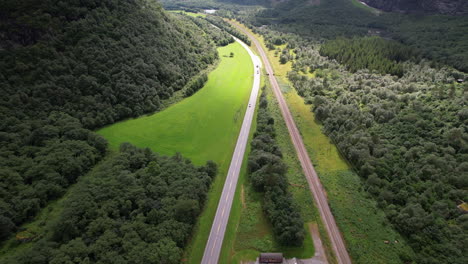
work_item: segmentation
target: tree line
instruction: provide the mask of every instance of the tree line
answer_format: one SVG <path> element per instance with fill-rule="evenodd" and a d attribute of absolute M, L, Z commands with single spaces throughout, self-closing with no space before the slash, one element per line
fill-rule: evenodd
<path fill-rule="evenodd" d="M 30 248 L 13 257 L 8 258 L 5 263 L 41 264 L 78 263 L 180 263 L 184 248 L 191 234 L 197 217 L 203 208 L 210 185 L 217 172 L 216 163 L 208 162 L 205 166 L 197 167 L 179 154 L 171 157 L 160 156 L 147 149 L 139 149 L 127 143 L 123 143 L 118 154 L 107 159 L 93 172 L 93 176 L 84 181 L 79 182 L 77 188 L 69 195 L 59 217 L 46 225 L 51 235 L 42 238 Z"/>
<path fill-rule="evenodd" d="M 222 19 L 221 17 L 213 16 L 207 16 L 205 19 L 214 25 L 224 30 L 235 37 L 239 39 L 245 43 L 250 46 L 251 43 L 249 38 L 247 36 L 236 29 L 230 24 Z"/>
<path fill-rule="evenodd" d="M 169 97 L 184 86 L 190 79 L 217 59 L 216 48 L 208 35 L 188 18 L 167 16 L 159 5 L 145 1 L 110 0 L 106 1 L 44 1 L 24 0 L 20 1 L 6 1 L 1 10 L 0 34 L 5 37 L 0 44 L 0 84 L 3 94 L 0 100 L 0 162 L 2 166 L 0 173 L 0 241 L 10 237 L 22 223 L 32 219 L 49 201 L 62 196 L 70 184 L 75 183 L 79 177 L 91 169 L 105 155 L 107 144 L 105 140 L 89 130 L 127 118 L 159 110 L 160 100 Z"/>
<path fill-rule="evenodd" d="M 198 17 L 190 17 L 195 24 L 205 31 L 206 34 L 210 35 L 213 40 L 217 46 L 225 46 L 229 44 L 234 42 L 234 40 L 230 34 L 224 30 L 219 27 L 214 27 L 212 23 L 209 22 L 205 19 Z"/>
<path fill-rule="evenodd" d="M 260 98 L 257 116 L 257 128 L 251 143 L 252 150 L 248 159 L 248 169 L 250 180 L 255 190 L 263 193 L 263 209 L 272 225 L 274 233 L 280 244 L 287 246 L 301 246 L 304 239 L 304 222 L 301 217 L 299 209 L 294 203 L 292 196 L 288 190 L 288 182 L 286 176 L 287 166 L 282 159 L 282 154 L 280 149 L 275 140 L 274 120 L 270 114 L 268 108 L 268 102 L 266 96 L 264 87 Z"/>
<path fill-rule="evenodd" d="M 208 79 L 208 75 L 205 73 L 203 73 L 203 74 L 196 78 L 197 79 L 192 80 L 188 87 L 185 91 L 185 96 L 188 97 L 192 95 L 202 88 L 207 81 Z"/>

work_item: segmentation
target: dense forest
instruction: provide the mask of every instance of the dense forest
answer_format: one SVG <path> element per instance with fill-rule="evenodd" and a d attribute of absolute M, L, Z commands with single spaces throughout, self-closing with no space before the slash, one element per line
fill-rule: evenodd
<path fill-rule="evenodd" d="M 360 69 L 368 69 L 372 71 L 374 70 L 379 73 L 395 75 L 401 77 L 404 72 L 402 62 L 412 59 L 415 60 L 416 53 L 411 49 L 395 41 L 386 40 L 379 37 L 374 37 L 356 38 L 357 37 L 351 39 L 339 38 L 329 41 L 320 46 L 320 55 L 335 59 L 339 62 L 347 66 L 348 70 L 352 72 L 355 72 Z"/>
<path fill-rule="evenodd" d="M 162 99 L 168 98 L 217 58 L 216 50 L 210 37 L 188 18 L 165 15 L 159 5 L 141 0 L 129 1 L 119 0 L 97 1 L 45 1 L 23 0 L 19 1 L 3 1 L 0 13 L 0 83 L 3 94 L 0 100 L 0 161 L 1 165 L 0 174 L 0 241 L 10 237 L 22 223 L 33 218 L 46 203 L 63 195 L 68 187 L 101 160 L 106 150 L 106 141 L 89 130 L 126 118 L 156 111 Z"/>
<path fill-rule="evenodd" d="M 264 197 L 262 205 L 265 212 L 268 218 L 272 224 L 274 233 L 280 244 L 288 246 L 298 246 L 302 245 L 304 238 L 304 233 L 303 222 L 298 208 L 294 203 L 292 196 L 287 189 L 289 185 L 286 177 L 287 167 L 283 160 L 281 151 L 275 140 L 274 120 L 268 111 L 268 103 L 265 92 L 263 88 L 259 103 L 257 118 L 257 128 L 251 143 L 252 150 L 248 159 L 248 170 L 251 182 L 255 190 L 263 193 Z"/>
<path fill-rule="evenodd" d="M 303 41 L 294 44 L 295 52 L 294 70 L 287 75 L 296 89 L 312 106 L 316 119 L 322 123 L 324 132 L 330 137 L 362 177 L 366 190 L 373 195 L 389 220 L 401 234 L 405 235 L 417 254 L 415 261 L 419 263 L 462 263 L 467 259 L 466 247 L 468 240 L 468 215 L 456 206 L 468 199 L 468 113 L 467 109 L 468 95 L 468 85 L 455 83 L 456 78 L 467 78 L 467 74 L 462 73 L 450 68 L 434 69 L 428 61 L 404 63 L 405 74 L 401 77 L 372 73 L 367 69 L 350 72 L 338 63 L 320 55 L 320 46 Z M 315 78 L 309 78 L 304 75 L 309 68 L 315 68 Z"/>
<path fill-rule="evenodd" d="M 282 32 L 299 34 L 304 38 L 311 38 L 317 41 L 332 40 L 338 37 L 351 38 L 357 36 L 375 35 L 400 41 L 417 50 L 424 56 L 437 62 L 449 65 L 466 72 L 468 71 L 468 54 L 467 50 L 468 36 L 468 16 L 431 15 L 427 14 L 413 15 L 372 11 L 366 8 L 356 1 L 341 0 L 310 1 L 306 0 L 289 0 L 291 1 L 280 2 L 272 7 L 264 9 L 258 13 L 251 13 L 237 14 L 243 22 L 259 27 L 266 24 L 273 29 Z"/>
<path fill-rule="evenodd" d="M 209 161 L 205 166 L 196 167 L 188 160 L 177 154 L 172 157 L 159 156 L 147 149 L 139 149 L 125 142 L 120 148 L 120 153 L 106 160 L 89 179 L 78 183 L 78 188 L 73 191 L 58 219 L 48 225 L 50 229 L 50 237 L 44 237 L 30 248 L 13 258 L 8 259 L 6 263 L 40 264 L 79 263 L 181 263 L 183 248 L 189 237 L 196 219 L 203 207 L 211 181 L 218 171 L 215 163 Z"/>
<path fill-rule="evenodd" d="M 420 51 L 426 57 L 443 64 L 450 65 L 464 72 L 468 72 L 468 34 L 464 33 L 468 31 L 468 16 L 442 16 L 412 17 L 404 21 L 397 27 L 393 27 L 394 34 L 394 39 L 399 40 L 411 47 Z"/>

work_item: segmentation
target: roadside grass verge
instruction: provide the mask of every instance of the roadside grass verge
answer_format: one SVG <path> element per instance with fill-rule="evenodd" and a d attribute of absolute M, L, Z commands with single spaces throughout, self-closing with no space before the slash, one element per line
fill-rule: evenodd
<path fill-rule="evenodd" d="M 203 254 L 229 165 L 247 105 L 253 81 L 253 67 L 250 57 L 243 47 L 238 42 L 219 48 L 220 61 L 216 69 L 208 75 L 209 79 L 203 88 L 193 95 L 169 107 L 163 111 L 147 116 L 120 122 L 97 131 L 109 141 L 111 148 L 115 149 L 123 142 L 129 142 L 139 147 L 147 147 L 162 155 L 172 155 L 179 151 L 184 157 L 191 159 L 194 164 L 201 165 L 211 159 L 219 165 L 219 172 L 213 183 L 204 209 L 197 222 L 193 236 L 186 250 L 185 258 L 188 263 L 200 263 Z M 229 56 L 232 51 L 235 57 Z"/>
<path fill-rule="evenodd" d="M 310 105 L 305 104 L 303 98 L 298 95 L 295 89 L 286 89 L 285 86 L 291 86 L 286 74 L 291 70 L 290 64 L 279 64 L 279 57 L 274 57 L 274 50 L 268 51 L 262 37 L 257 34 L 253 34 L 262 44 L 273 67 L 278 81 L 311 159 L 325 189 L 331 209 L 345 241 L 348 250 L 354 263 L 402 263 L 399 257 L 413 254 L 412 250 L 387 221 L 382 210 L 377 207 L 375 202 L 363 188 L 361 180 L 351 167 L 341 155 L 336 147 L 322 131 L 322 127 L 316 121 Z M 331 247 L 316 208 L 311 206 L 312 215 L 318 223 L 320 234 L 324 244 L 328 259 L 331 263 L 335 262 L 330 253 Z M 278 134 L 277 138 L 284 155 L 288 146 L 294 150 L 293 146 L 290 142 L 288 131 L 280 128 L 277 121 L 275 128 Z M 294 190 L 299 188 L 293 188 L 293 193 L 296 200 L 303 205 L 308 199 L 312 200 L 309 189 L 303 194 L 304 200 L 297 199 Z M 288 177 L 290 183 L 307 186 L 304 176 L 299 176 L 296 182 L 293 177 Z M 287 143 L 281 142 L 282 134 L 287 135 Z M 298 171 L 297 175 L 302 175 L 302 170 L 298 162 Z M 242 24 L 234 22 L 238 25 L 252 32 Z M 282 119 L 274 115 L 275 119 L 284 123 Z M 287 161 L 289 167 L 292 161 Z M 296 155 L 293 159 L 297 161 Z M 388 245 L 384 241 L 389 241 Z"/>

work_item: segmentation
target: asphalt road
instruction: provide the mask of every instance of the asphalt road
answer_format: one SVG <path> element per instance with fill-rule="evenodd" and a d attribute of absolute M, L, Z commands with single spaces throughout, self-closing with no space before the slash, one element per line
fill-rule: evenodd
<path fill-rule="evenodd" d="M 267 56 L 263 48 L 256 38 L 250 33 L 234 24 L 231 24 L 247 35 L 256 46 L 265 65 L 265 69 L 269 75 L 269 80 L 273 88 L 273 91 L 279 104 L 281 112 L 285 121 L 291 138 L 310 188 L 311 193 L 312 193 L 324 225 L 330 239 L 333 250 L 338 262 L 346 264 L 352 263 L 341 234 L 336 224 L 334 217 L 331 212 L 324 190 L 309 157 L 302 139 L 278 84 L 276 79 L 273 74 L 274 73 Z"/>
<path fill-rule="evenodd" d="M 226 228 L 229 218 L 231 208 L 238 180 L 239 174 L 242 164 L 244 155 L 254 114 L 258 94 L 260 86 L 260 74 L 261 60 L 255 55 L 253 53 L 248 46 L 239 40 L 235 39 L 248 51 L 254 65 L 254 77 L 253 86 L 242 125 L 236 145 L 221 196 L 207 243 L 205 249 L 202 261 L 203 264 L 216 264 L 218 261 L 223 241 Z"/>

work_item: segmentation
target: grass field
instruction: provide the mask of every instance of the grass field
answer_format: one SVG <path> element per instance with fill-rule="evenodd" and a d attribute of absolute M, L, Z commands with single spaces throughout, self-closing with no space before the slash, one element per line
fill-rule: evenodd
<path fill-rule="evenodd" d="M 189 12 L 181 10 L 170 10 L 167 12 L 171 13 L 175 13 L 187 15 L 193 17 L 206 17 L 206 14 L 200 13 Z"/>
<path fill-rule="evenodd" d="M 377 208 L 374 200 L 363 190 L 361 180 L 341 155 L 336 147 L 322 131 L 322 127 L 317 123 L 311 110 L 311 105 L 306 105 L 295 89 L 289 88 L 290 84 L 285 73 L 291 70 L 290 64 L 279 64 L 279 58 L 274 56 L 274 51 L 267 51 L 268 56 L 291 112 L 300 131 L 309 154 L 323 185 L 327 192 L 330 205 L 339 227 L 345 239 L 346 244 L 354 263 L 401 263 L 398 255 L 409 255 L 413 254 L 410 248 L 399 234 L 390 226 L 381 210 Z M 317 219 L 320 228 L 320 220 L 314 206 L 308 209 L 304 206 L 311 203 L 310 191 L 306 190 L 302 193 L 298 192 L 300 188 L 292 188 L 294 196 L 301 206 L 303 211 L 311 212 L 310 219 Z M 276 124 L 278 139 L 283 152 L 288 146 L 292 148 L 287 130 Z M 288 176 L 290 183 L 307 186 L 306 180 L 302 175 L 302 170 L 298 164 L 296 177 Z M 322 227 L 321 236 L 330 252 L 329 243 Z M 294 155 L 288 162 L 288 155 L 284 155 L 289 166 L 298 161 Z M 266 50 L 262 36 L 256 35 Z M 278 119 L 278 114 L 273 117 Z M 389 240 L 389 244 L 384 243 Z"/>
<path fill-rule="evenodd" d="M 221 60 L 217 68 L 209 74 L 209 80 L 203 88 L 192 96 L 160 112 L 155 114 L 121 122 L 99 130 L 98 133 L 104 136 L 109 142 L 112 148 L 116 148 L 123 142 L 129 142 L 140 147 L 148 147 L 158 153 L 165 155 L 171 155 L 177 152 L 190 159 L 196 164 L 203 164 L 208 160 L 214 160 L 219 165 L 219 173 L 213 183 L 205 209 L 199 218 L 194 235 L 186 252 L 187 263 L 200 263 L 213 219 L 240 128 L 250 94 L 253 80 L 253 67 L 250 57 L 243 47 L 239 43 L 234 43 L 218 49 Z M 229 57 L 230 52 L 234 52 L 234 57 Z"/>

